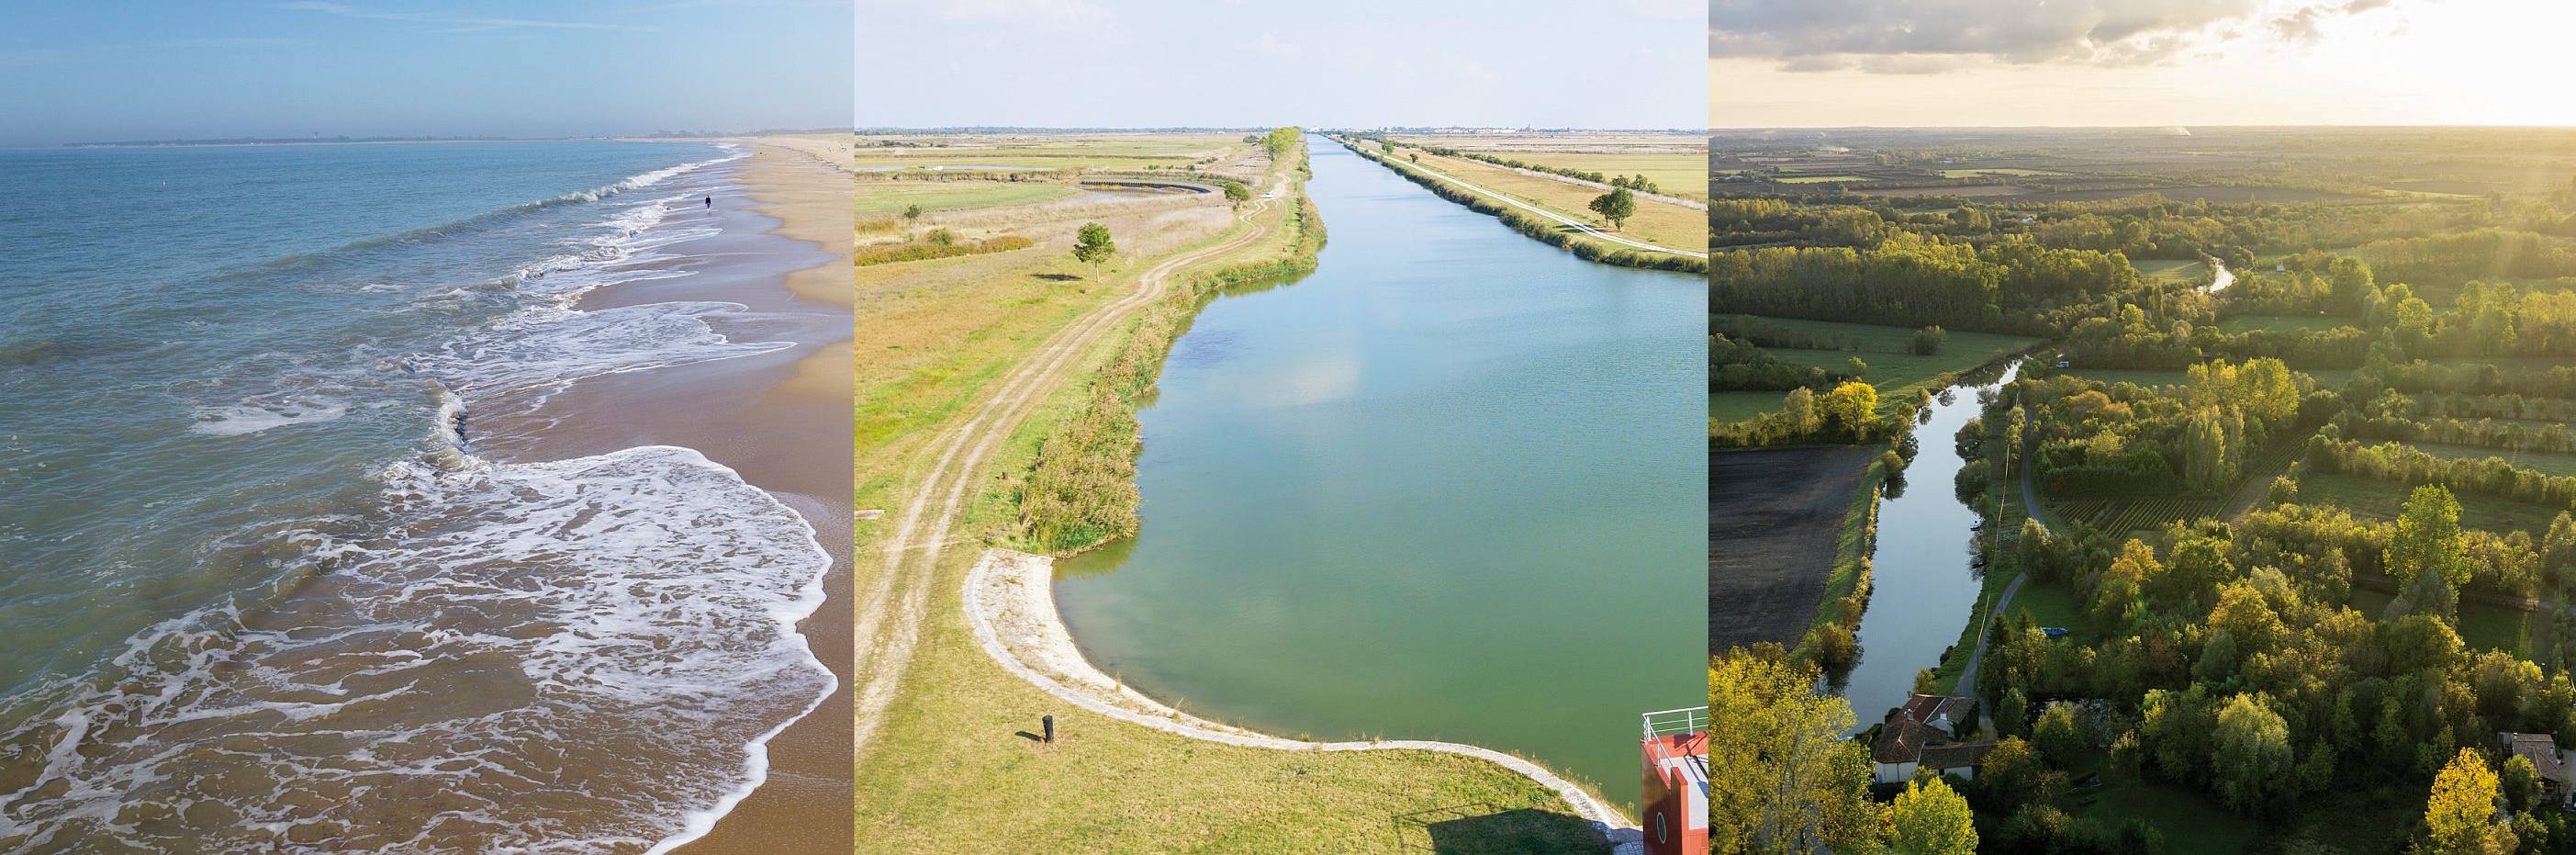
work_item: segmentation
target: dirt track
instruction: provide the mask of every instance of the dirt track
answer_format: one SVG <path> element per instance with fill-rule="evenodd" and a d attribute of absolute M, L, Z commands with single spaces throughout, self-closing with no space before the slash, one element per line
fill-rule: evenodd
<path fill-rule="evenodd" d="M 1139 277 L 1135 290 L 1064 327 L 1003 379 L 972 417 L 940 446 L 937 461 L 904 504 L 895 531 L 882 545 L 882 562 L 858 608 L 855 637 L 859 680 L 854 727 L 854 751 L 862 757 L 895 697 L 919 635 L 938 561 L 981 473 L 980 466 L 1048 396 L 1055 387 L 1079 367 L 1079 356 L 1117 323 L 1161 298 L 1175 272 L 1259 239 L 1268 229 L 1257 219 L 1284 190 L 1284 180 L 1238 215 L 1250 228 L 1233 238 L 1167 259 Z"/>
<path fill-rule="evenodd" d="M 1709 462 L 1709 640 L 1711 652 L 1767 641 L 1793 645 L 1816 614 L 1834 558 L 1840 529 L 1868 464 L 1882 449 L 1882 445 L 1713 451 Z"/>

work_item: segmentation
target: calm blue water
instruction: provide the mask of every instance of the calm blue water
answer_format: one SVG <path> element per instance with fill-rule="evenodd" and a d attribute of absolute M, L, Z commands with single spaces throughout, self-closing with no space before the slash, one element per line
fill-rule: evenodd
<path fill-rule="evenodd" d="M 1704 282 L 1697 277 L 1592 264 L 1518 234 L 1495 219 L 1441 199 L 1322 138 L 1312 138 L 1310 193 L 1330 232 L 1315 272 L 1291 284 L 1221 297 L 1204 308 L 1167 358 L 1154 402 L 1141 411 L 1140 536 L 1063 563 L 1055 595 L 1074 636 L 1092 662 L 1154 695 L 1218 718 L 1285 735 L 1446 739 L 1516 752 L 1597 783 L 1612 800 L 1636 799 L 1638 713 L 1696 705 L 1704 697 L 1705 567 Z"/>
<path fill-rule="evenodd" d="M 802 644 L 775 624 L 808 596 L 811 532 L 775 501 L 689 450 L 654 446 L 559 462 L 477 456 L 475 439 L 496 425 L 535 425 L 549 395 L 582 377 L 764 352 L 782 344 L 729 340 L 711 323 L 739 305 L 674 301 L 583 312 L 574 299 L 604 285 L 692 275 L 673 263 L 726 227 L 701 197 L 736 198 L 726 146 L 594 142 L 0 151 L 0 235 L 0 469 L 0 815 L 0 851 L 229 851 L 324 839 L 355 848 L 404 840 L 407 851 L 480 850 L 516 839 L 590 840 L 642 849 L 739 785 L 742 743 L 781 714 L 708 685 L 720 674 L 748 689 L 812 688 Z M 621 750 L 608 738 L 648 714 L 667 724 L 650 750 Z M 628 792 L 565 794 L 531 784 L 594 771 Z"/>

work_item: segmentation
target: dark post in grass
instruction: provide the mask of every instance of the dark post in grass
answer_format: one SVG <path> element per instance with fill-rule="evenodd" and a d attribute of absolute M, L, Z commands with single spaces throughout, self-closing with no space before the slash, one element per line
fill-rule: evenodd
<path fill-rule="evenodd" d="M 1042 716 L 1043 741 L 1048 744 L 1052 744 L 1054 740 L 1055 726 L 1053 716 L 1050 714 Z"/>

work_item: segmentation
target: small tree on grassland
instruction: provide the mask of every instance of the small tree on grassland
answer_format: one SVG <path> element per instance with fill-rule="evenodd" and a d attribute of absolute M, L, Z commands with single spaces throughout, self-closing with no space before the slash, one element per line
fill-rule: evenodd
<path fill-rule="evenodd" d="M 1634 194 L 1625 188 L 1617 188 L 1592 200 L 1587 207 L 1599 214 L 1612 225 L 1614 231 L 1620 229 L 1624 220 L 1634 215 L 1636 208 Z"/>
<path fill-rule="evenodd" d="M 1099 272 L 1099 266 L 1117 252 L 1109 229 L 1105 226 L 1095 222 L 1083 225 L 1078 231 L 1073 253 L 1076 259 L 1091 266 L 1096 279 Z"/>
<path fill-rule="evenodd" d="M 907 207 L 902 213 L 903 218 L 908 222 L 916 222 L 924 215 L 924 211 L 918 204 L 914 204 Z"/>

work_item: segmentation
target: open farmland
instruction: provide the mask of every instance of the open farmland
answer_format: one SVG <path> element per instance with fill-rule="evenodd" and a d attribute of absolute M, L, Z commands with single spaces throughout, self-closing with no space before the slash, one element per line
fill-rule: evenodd
<path fill-rule="evenodd" d="M 1399 145 L 1438 146 L 1555 168 L 1614 176 L 1645 175 L 1665 194 L 1704 201 L 1707 187 L 1707 139 L 1695 133 L 1605 132 L 1530 132 L 1526 133 L 1390 134 Z"/>

